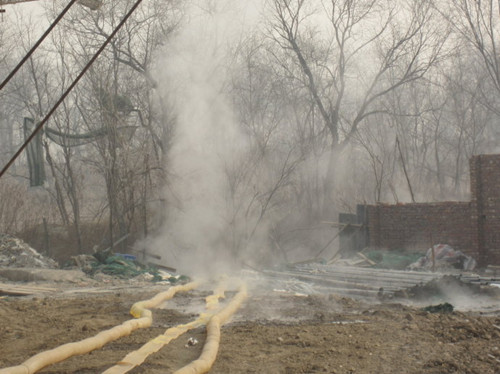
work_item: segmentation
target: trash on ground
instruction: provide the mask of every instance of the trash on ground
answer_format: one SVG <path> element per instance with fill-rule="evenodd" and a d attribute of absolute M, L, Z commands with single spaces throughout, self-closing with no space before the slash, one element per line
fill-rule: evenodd
<path fill-rule="evenodd" d="M 433 305 L 422 308 L 422 310 L 431 313 L 452 313 L 454 309 L 453 305 L 450 304 L 446 302 L 441 304 L 435 305 Z"/>
<path fill-rule="evenodd" d="M 134 279 L 140 281 L 167 282 L 171 284 L 184 283 L 190 281 L 189 277 L 182 275 L 175 275 L 159 269 L 153 266 L 145 265 L 136 260 L 136 256 L 125 254 L 114 253 L 109 249 L 102 251 L 97 251 L 92 255 L 80 255 L 72 257 L 75 265 L 88 275 L 94 277 L 100 274 L 103 274 L 123 279 Z"/>
<path fill-rule="evenodd" d="M 186 346 L 185 344 L 186 349 L 188 347 L 197 345 L 199 343 L 197 339 L 192 337 L 191 336 L 188 340 Z"/>
<path fill-rule="evenodd" d="M 38 268 L 53 269 L 58 267 L 58 264 L 53 260 L 42 255 L 26 243 L 20 239 L 10 235 L 0 233 L 0 267 L 32 268 Z"/>
<path fill-rule="evenodd" d="M 422 257 L 422 253 L 416 252 L 410 252 L 402 250 L 387 250 L 371 249 L 367 249 L 363 251 L 367 258 L 374 262 L 375 264 L 373 267 L 380 269 L 384 269 L 405 270 L 408 266 L 416 261 Z"/>
<path fill-rule="evenodd" d="M 473 270 L 476 266 L 476 261 L 471 257 L 466 255 L 462 252 L 454 249 L 450 246 L 446 244 L 438 244 L 428 249 L 427 253 L 417 261 L 409 265 L 409 268 L 413 270 L 422 269 L 428 270 L 433 269 L 448 269 L 452 268 L 466 270 L 468 271 Z"/>
<path fill-rule="evenodd" d="M 102 257 L 102 251 L 100 255 L 96 257 L 96 261 L 91 264 L 91 268 L 88 272 L 89 275 L 93 275 L 99 272 L 102 273 L 120 278 L 128 279 L 133 278 L 146 273 L 150 274 L 154 277 L 151 280 L 157 281 L 162 280 L 155 268 L 145 267 L 134 261 L 126 259 L 120 255 L 110 254 L 106 257 Z"/>

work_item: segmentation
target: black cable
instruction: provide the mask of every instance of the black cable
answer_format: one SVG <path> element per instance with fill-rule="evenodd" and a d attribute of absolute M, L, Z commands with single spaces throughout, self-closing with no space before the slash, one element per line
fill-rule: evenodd
<path fill-rule="evenodd" d="M 35 44 L 25 56 L 17 65 L 11 72 L 8 76 L 0 85 L 0 89 L 1 91 L 4 87 L 17 72 L 22 66 L 31 56 L 34 52 L 44 40 L 48 36 L 52 30 L 58 23 L 77 0 L 71 0 L 70 2 L 63 10 L 50 26 Z"/>
<path fill-rule="evenodd" d="M 110 42 L 112 39 L 121 28 L 143 0 L 137 0 L 136 2 L 122 20 L 108 37 L 104 43 L 85 66 L 81 72 L 56 103 L 43 119 L 37 126 L 33 132 L 9 161 L 0 173 L 0 178 L 4 175 L 9 168 L 30 142 L 43 127 L 48 120 L 58 107 L 64 100 L 90 67 L 95 61 Z"/>

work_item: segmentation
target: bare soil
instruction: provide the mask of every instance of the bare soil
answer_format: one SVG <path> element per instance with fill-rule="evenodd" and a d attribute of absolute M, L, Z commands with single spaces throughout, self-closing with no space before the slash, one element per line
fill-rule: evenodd
<path fill-rule="evenodd" d="M 428 313 L 419 308 L 392 302 L 365 302 L 335 295 L 298 296 L 268 291 L 253 290 L 245 304 L 223 329 L 218 357 L 210 373 L 399 373 L 465 373 L 488 374 L 500 373 L 500 312 L 490 310 L 487 314 L 478 312 Z M 134 302 L 146 299 L 166 288 L 161 286 L 126 284 L 118 286 L 81 288 L 74 291 L 59 285 L 61 292 L 27 297 L 5 297 L 0 300 L 0 368 L 17 365 L 35 354 L 66 343 L 80 340 L 117 325 L 132 317 L 127 313 Z M 135 331 L 131 335 L 105 345 L 102 349 L 45 368 L 41 373 L 100 373 L 117 362 L 129 352 L 138 348 L 170 327 L 193 320 L 203 309 L 204 297 L 209 294 L 209 288 L 178 295 L 160 308 L 153 311 L 154 322 L 151 328 Z M 170 373 L 199 357 L 205 337 L 204 329 L 198 328 L 172 342 L 130 373 Z M 189 337 L 198 338 L 199 344 L 186 347 Z M 235 293 L 228 292 L 227 300 Z"/>

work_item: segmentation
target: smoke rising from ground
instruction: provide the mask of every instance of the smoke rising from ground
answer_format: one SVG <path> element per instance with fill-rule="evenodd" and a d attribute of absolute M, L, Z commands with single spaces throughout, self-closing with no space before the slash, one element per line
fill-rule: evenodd
<path fill-rule="evenodd" d="M 185 22 L 180 31 L 165 48 L 160 75 L 161 84 L 168 99 L 168 104 L 173 110 L 176 121 L 173 143 L 167 162 L 167 172 L 171 175 L 166 193 L 168 202 L 167 222 L 162 235 L 156 241 L 154 248 L 160 252 L 167 262 L 181 271 L 210 272 L 213 266 L 227 265 L 228 250 L 224 234 L 231 218 L 227 201 L 228 184 L 225 171 L 246 151 L 247 144 L 242 134 L 224 89 L 231 68 L 228 53 L 246 28 L 251 27 L 257 14 L 256 9 L 245 2 L 213 1 L 195 1 L 188 5 Z"/>
<path fill-rule="evenodd" d="M 440 184 L 433 196 L 441 197 L 452 179 L 444 176 L 445 160 L 436 160 L 436 172 L 420 166 L 430 164 L 430 153 L 412 152 L 421 147 L 410 139 L 429 139 L 432 128 L 427 122 L 413 126 L 413 113 L 424 113 L 429 101 L 413 93 L 426 92 L 426 87 L 414 85 L 421 73 L 434 67 L 433 52 L 438 53 L 443 42 L 434 26 L 435 16 L 429 7 L 409 7 L 404 13 L 405 23 L 387 9 L 375 12 L 354 28 L 345 30 L 353 39 L 345 51 L 352 53 L 345 77 L 339 79 L 333 71 L 344 72 L 343 64 L 336 62 L 338 49 L 344 44 L 337 45 L 330 31 L 341 23 L 332 25 L 326 8 L 313 13 L 309 8 L 296 11 L 297 18 L 276 2 L 269 2 L 265 10 L 262 2 L 196 0 L 186 4 L 185 17 L 176 35 L 169 40 L 158 63 L 157 75 L 165 102 L 175 120 L 175 128 L 165 166 L 169 177 L 166 189 L 166 225 L 153 246 L 163 256 L 163 261 L 184 271 L 204 269 L 217 263 L 214 257 L 224 258 L 229 265 L 246 262 L 251 257 L 265 263 L 267 256 L 293 262 L 290 254 L 300 254 L 304 260 L 317 253 L 336 233 L 326 225 L 322 234 L 315 231 L 322 221 L 336 221 L 338 211 L 350 211 L 359 202 L 408 201 L 414 190 L 429 194 L 437 175 Z M 389 27 L 372 36 L 373 17 L 383 16 Z M 397 33 L 388 32 L 393 26 L 412 35 L 425 34 L 413 41 Z M 380 67 L 379 73 L 367 78 L 363 66 L 369 64 Z M 358 54 L 359 44 L 367 42 L 366 52 Z M 334 243 L 325 253 L 331 257 L 336 248 Z M 317 26 L 320 18 L 329 31 Z M 342 94 L 335 109 L 332 100 Z M 415 54 L 414 59 L 399 58 L 408 54 Z M 415 191 L 416 201 L 426 199 Z M 337 92 L 339 81 L 347 87 Z M 318 107 L 326 108 L 327 115 L 320 113 Z M 297 27 L 296 35 L 286 31 Z M 419 105 L 414 108 L 408 104 L 418 101 Z M 397 112 L 395 117 L 381 113 Z M 408 137 L 410 127 L 416 134 Z M 267 19 L 259 24 L 263 13 Z M 412 42 L 422 43 L 417 49 Z M 363 72 L 366 82 L 359 79 Z"/>

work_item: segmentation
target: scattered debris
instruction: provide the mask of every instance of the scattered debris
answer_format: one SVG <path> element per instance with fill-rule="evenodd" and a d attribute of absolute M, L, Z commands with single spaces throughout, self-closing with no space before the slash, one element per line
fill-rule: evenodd
<path fill-rule="evenodd" d="M 182 283 L 186 283 L 190 281 L 190 277 L 183 275 L 175 275 L 171 273 L 161 270 L 157 270 L 158 275 L 161 279 L 161 281 L 167 281 L 171 283 L 172 284 Z"/>
<path fill-rule="evenodd" d="M 488 265 L 485 270 L 485 274 L 496 276 L 500 276 L 500 266 L 490 265 Z"/>
<path fill-rule="evenodd" d="M 497 359 L 494 355 L 488 354 L 487 356 L 492 359 L 499 363 L 500 363 L 500 359 Z"/>
<path fill-rule="evenodd" d="M 425 300 L 431 298 L 445 299 L 453 295 L 460 295 L 466 297 L 486 296 L 490 297 L 499 298 L 500 294 L 499 290 L 488 283 L 486 281 L 481 284 L 470 280 L 469 278 L 455 275 L 447 274 L 449 275 L 444 275 L 440 278 L 434 279 L 426 283 L 419 284 L 406 290 L 404 298 L 410 298 L 416 300 Z M 396 297 L 403 297 L 398 291 L 395 294 Z"/>
<path fill-rule="evenodd" d="M 452 313 L 454 309 L 453 305 L 450 304 L 446 302 L 441 304 L 435 305 L 433 305 L 422 308 L 422 310 L 431 313 Z"/>
<path fill-rule="evenodd" d="M 456 268 L 469 271 L 474 269 L 476 266 L 476 261 L 471 257 L 466 255 L 462 252 L 454 249 L 450 246 L 446 244 L 438 244 L 428 249 L 427 254 L 408 267 L 413 270 L 422 269 L 431 270 Z"/>
<path fill-rule="evenodd" d="M 127 259 L 122 256 L 110 254 L 106 257 L 102 256 L 103 252 L 97 252 L 101 255 L 95 257 L 97 261 L 91 262 L 91 268 L 88 274 L 92 276 L 99 272 L 102 273 L 120 278 L 129 279 L 145 274 L 149 274 L 153 277 L 150 279 L 158 281 L 163 279 L 158 274 L 157 270 L 153 268 L 147 268 L 132 260 Z"/>
<path fill-rule="evenodd" d="M 84 255 L 79 255 L 71 257 L 71 258 L 76 266 L 86 273 L 90 273 L 92 270 L 93 266 L 96 262 L 96 258 L 94 256 L 83 254 Z"/>
<path fill-rule="evenodd" d="M 345 266 L 368 267 L 382 269 L 405 270 L 411 264 L 415 262 L 422 257 L 422 253 L 397 250 L 385 250 L 370 248 L 366 247 L 363 251 L 356 253 L 352 258 L 340 258 L 337 256 L 326 262 L 330 265 L 332 264 Z"/>
<path fill-rule="evenodd" d="M 54 269 L 58 267 L 57 263 L 53 260 L 42 255 L 19 238 L 6 234 L 0 234 L 0 267 L 31 268 L 37 268 Z"/>
<path fill-rule="evenodd" d="M 382 287 L 380 287 L 377 293 L 377 299 L 381 300 L 379 301 L 384 301 L 389 300 L 394 298 L 394 293 L 384 293 L 384 288 Z"/>
<path fill-rule="evenodd" d="M 407 269 L 409 265 L 415 262 L 422 257 L 422 253 L 418 252 L 410 252 L 402 250 L 383 250 L 367 248 L 367 249 L 363 251 L 367 258 L 375 263 L 374 267 L 380 269 L 386 269 L 403 270 Z"/>
<path fill-rule="evenodd" d="M 356 254 L 363 259 L 371 265 L 373 266 L 377 263 L 371 260 L 366 256 L 363 253 L 359 252 Z"/>
<path fill-rule="evenodd" d="M 185 346 L 186 348 L 197 345 L 199 342 L 196 338 L 190 337 L 188 340 L 186 345 Z"/>
<path fill-rule="evenodd" d="M 328 262 L 329 265 L 333 264 L 343 266 L 369 267 L 376 265 L 376 263 L 367 257 L 362 253 L 358 252 L 356 255 L 350 258 L 340 258 L 337 256 L 333 258 L 329 261 Z"/>
<path fill-rule="evenodd" d="M 123 279 L 133 279 L 139 281 L 166 282 L 171 284 L 184 283 L 191 281 L 189 277 L 182 275 L 177 275 L 158 269 L 154 266 L 144 265 L 136 260 L 136 256 L 127 254 L 112 253 L 112 251 L 108 249 L 104 251 L 97 251 L 92 255 L 82 255 L 71 257 L 75 265 L 88 275 L 96 278 L 103 274 L 106 275 Z"/>
<path fill-rule="evenodd" d="M 420 284 L 425 284 L 432 280 L 444 276 L 439 273 L 390 270 L 361 267 L 315 264 L 311 263 L 299 264 L 301 265 L 290 266 L 255 272 L 247 271 L 249 277 L 261 278 L 265 277 L 272 280 L 273 288 L 289 293 L 311 294 L 316 293 L 336 293 L 353 297 L 366 297 L 384 299 L 390 299 L 397 291 L 402 296 L 406 290 Z"/>

